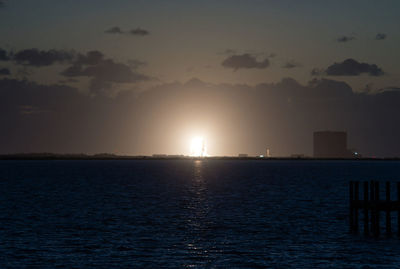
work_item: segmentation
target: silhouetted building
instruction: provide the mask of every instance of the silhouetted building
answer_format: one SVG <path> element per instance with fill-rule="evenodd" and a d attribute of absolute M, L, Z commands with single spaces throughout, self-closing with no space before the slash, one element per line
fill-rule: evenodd
<path fill-rule="evenodd" d="M 291 156 L 289 157 L 294 158 L 300 158 L 298 159 L 303 158 L 307 157 L 303 154 L 291 154 Z"/>
<path fill-rule="evenodd" d="M 153 154 L 152 157 L 157 158 L 165 158 L 168 156 L 165 154 Z"/>
<path fill-rule="evenodd" d="M 347 148 L 347 132 L 331 131 L 317 131 L 319 132 L 314 132 L 313 137 L 313 149 L 315 158 L 350 158 L 354 156 L 351 153 Z"/>
<path fill-rule="evenodd" d="M 240 153 L 242 154 L 238 154 L 238 157 L 248 157 L 248 154 L 246 154 Z"/>

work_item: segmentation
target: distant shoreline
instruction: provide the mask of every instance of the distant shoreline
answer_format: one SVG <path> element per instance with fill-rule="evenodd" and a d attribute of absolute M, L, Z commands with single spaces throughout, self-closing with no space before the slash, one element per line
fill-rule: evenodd
<path fill-rule="evenodd" d="M 260 157 L 252 156 L 246 157 L 226 156 L 204 157 L 178 156 L 173 155 L 171 156 L 130 156 L 107 154 L 86 155 L 84 154 L 50 154 L 45 153 L 43 154 L 37 153 L 39 154 L 6 154 L 0 155 L 0 160 L 247 160 L 270 161 L 282 160 L 293 161 L 303 161 L 328 160 L 337 161 L 341 160 L 352 161 L 399 161 L 400 157 L 390 158 L 323 158 L 301 157 Z"/>

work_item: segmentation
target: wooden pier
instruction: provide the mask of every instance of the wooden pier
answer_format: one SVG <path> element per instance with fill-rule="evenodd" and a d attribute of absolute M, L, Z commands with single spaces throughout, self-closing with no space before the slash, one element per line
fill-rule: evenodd
<path fill-rule="evenodd" d="M 397 199 L 392 201 L 391 198 L 391 183 L 386 181 L 385 195 L 384 199 L 380 199 L 380 185 L 378 181 L 362 182 L 363 188 L 363 199 L 360 199 L 360 182 L 356 181 L 350 181 L 349 188 L 349 201 L 350 219 L 349 223 L 350 227 L 350 232 L 355 233 L 359 233 L 359 214 L 362 210 L 363 218 L 363 233 L 367 236 L 371 234 L 375 237 L 380 237 L 380 228 L 381 222 L 385 222 L 385 233 L 387 237 L 392 236 L 392 212 L 397 212 L 397 234 L 400 238 L 400 182 L 397 183 Z M 381 220 L 381 213 L 385 213 L 385 218 Z"/>

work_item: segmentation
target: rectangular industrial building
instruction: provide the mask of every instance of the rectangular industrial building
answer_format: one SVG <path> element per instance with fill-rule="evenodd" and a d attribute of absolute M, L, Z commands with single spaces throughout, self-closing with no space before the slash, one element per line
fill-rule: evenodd
<path fill-rule="evenodd" d="M 317 131 L 319 132 L 314 132 L 313 137 L 313 144 L 314 158 L 348 158 L 352 156 L 347 148 L 347 133 L 339 131 Z"/>

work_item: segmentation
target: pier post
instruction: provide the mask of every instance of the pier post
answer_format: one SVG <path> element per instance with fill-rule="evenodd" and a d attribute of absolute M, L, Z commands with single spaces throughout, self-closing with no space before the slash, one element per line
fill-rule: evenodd
<path fill-rule="evenodd" d="M 379 181 L 376 181 L 375 184 L 375 195 L 376 211 L 376 215 L 375 219 L 376 225 L 375 224 L 376 232 L 376 236 L 379 237 L 380 233 L 380 213 L 378 205 L 380 200 L 379 183 Z"/>
<path fill-rule="evenodd" d="M 353 232 L 354 230 L 354 219 L 353 212 L 354 212 L 353 208 L 354 204 L 353 200 L 354 188 L 354 182 L 352 181 L 350 181 L 349 190 L 349 216 L 350 216 L 349 220 L 350 232 Z M 399 224 L 400 226 L 400 221 Z"/>
<path fill-rule="evenodd" d="M 376 225 L 375 218 L 376 214 L 375 213 L 375 203 L 374 205 L 375 199 L 375 185 L 374 181 L 371 181 L 370 184 L 370 199 L 371 207 L 370 205 L 371 213 L 371 232 L 374 236 L 376 232 L 376 230 L 375 223 Z"/>
<path fill-rule="evenodd" d="M 391 197 L 390 199 L 391 193 L 390 186 L 390 182 L 386 182 L 386 203 L 387 201 L 386 210 L 386 234 L 389 238 L 391 235 L 391 212 L 390 203 Z"/>
<path fill-rule="evenodd" d="M 364 211 L 360 213 L 364 217 L 360 222 L 364 221 L 363 232 L 365 236 L 371 235 L 378 239 L 382 233 L 383 236 L 384 231 L 380 232 L 380 220 L 381 212 L 384 213 L 385 217 L 383 217 L 382 223 L 385 227 L 385 231 L 386 237 L 391 237 L 396 233 L 394 228 L 392 226 L 392 211 L 397 212 L 397 233 L 400 238 L 400 182 L 396 182 L 397 190 L 397 198 L 392 198 L 391 181 L 385 181 L 382 192 L 384 197 L 380 201 L 380 181 L 372 180 L 370 181 L 365 181 L 361 183 L 358 181 L 349 181 L 349 207 L 350 219 L 349 217 L 350 232 L 357 233 L 360 231 L 359 224 L 359 211 Z M 362 194 L 360 194 L 360 188 L 363 188 Z"/>
<path fill-rule="evenodd" d="M 364 189 L 363 193 L 364 197 L 364 235 L 367 236 L 369 235 L 369 223 L 368 208 L 368 204 L 369 194 L 368 187 L 368 183 L 366 180 L 364 183 Z"/>
<path fill-rule="evenodd" d="M 400 207 L 398 206 L 397 206 L 398 208 L 397 213 L 398 217 L 397 215 L 398 227 L 398 235 L 400 238 Z M 400 182 L 397 182 L 397 199 L 399 205 L 400 203 Z"/>
<path fill-rule="evenodd" d="M 358 232 L 359 225 L 358 221 L 359 221 L 358 211 L 359 193 L 359 182 L 357 181 L 356 180 L 354 188 L 355 192 L 354 197 L 355 200 L 355 204 L 354 209 L 355 207 L 354 214 L 354 232 Z"/>

